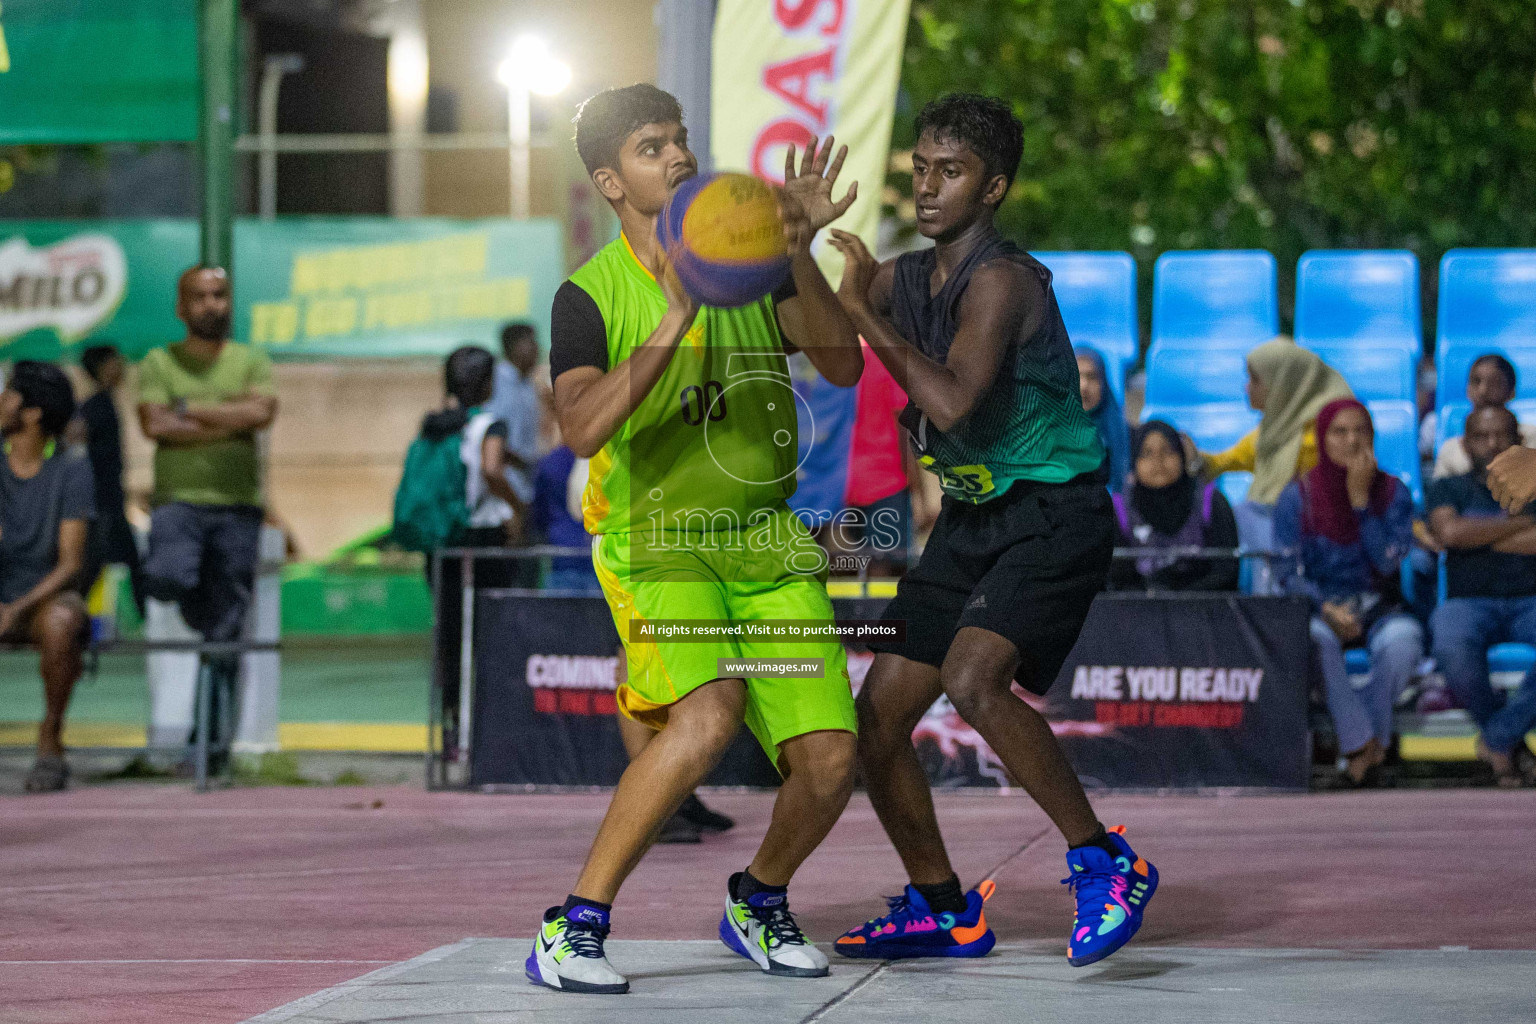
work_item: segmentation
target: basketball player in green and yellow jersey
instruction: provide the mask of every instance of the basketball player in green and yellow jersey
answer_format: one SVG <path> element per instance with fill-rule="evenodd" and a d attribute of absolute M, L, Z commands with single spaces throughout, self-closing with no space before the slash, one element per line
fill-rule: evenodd
<path fill-rule="evenodd" d="M 809 251 L 810 239 L 852 205 L 855 188 L 834 203 L 832 190 L 844 155 L 811 140 L 797 169 L 791 147 L 779 203 L 793 273 L 777 292 L 740 308 L 699 308 L 683 290 L 656 240 L 655 220 L 675 188 L 698 172 L 677 100 L 649 84 L 601 92 L 582 105 L 576 120 L 576 145 L 594 184 L 618 215 L 623 233 L 562 284 L 553 306 L 550 359 L 556 411 L 566 445 L 592 462 L 583 502 L 585 525 L 595 536 L 594 564 L 626 650 L 628 676 L 616 695 L 623 714 L 659 731 L 624 772 L 577 881 L 563 905 L 547 910 L 525 967 L 531 981 L 567 991 L 623 993 L 629 986 L 603 954 L 612 901 L 669 816 L 712 769 L 745 721 L 783 775 L 770 827 L 751 865 L 730 877 L 720 936 L 728 946 L 774 976 L 815 977 L 828 973 L 828 959 L 805 938 L 788 909 L 787 887 L 794 873 L 836 822 L 852 791 L 856 719 L 843 649 L 834 637 L 793 643 L 741 633 L 682 640 L 655 630 L 671 619 L 732 625 L 786 619 L 831 625 L 824 556 L 785 500 L 793 493 L 798 449 L 795 398 L 789 384 L 787 354 L 799 348 L 831 383 L 851 387 L 863 370 L 859 341 Z M 812 676 L 763 678 L 726 663 L 761 658 L 819 658 L 823 669 Z"/>

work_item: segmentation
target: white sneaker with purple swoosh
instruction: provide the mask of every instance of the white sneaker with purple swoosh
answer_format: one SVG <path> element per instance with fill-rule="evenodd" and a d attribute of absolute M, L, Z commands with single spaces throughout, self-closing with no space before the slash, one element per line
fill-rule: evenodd
<path fill-rule="evenodd" d="M 729 885 L 724 914 L 719 926 L 720 939 L 731 950 L 757 964 L 764 972 L 777 976 L 811 978 L 828 976 L 830 970 L 828 958 L 805 937 L 788 908 L 787 893 L 757 893 L 744 902 L 733 898 L 734 886 Z"/>
<path fill-rule="evenodd" d="M 606 958 L 603 945 L 609 931 L 609 914 L 597 907 L 583 905 L 573 908 L 569 915 L 562 915 L 560 907 L 552 907 L 546 912 L 525 965 L 525 972 L 531 982 L 564 991 L 601 994 L 623 994 L 629 991 L 629 981 L 613 969 Z"/>

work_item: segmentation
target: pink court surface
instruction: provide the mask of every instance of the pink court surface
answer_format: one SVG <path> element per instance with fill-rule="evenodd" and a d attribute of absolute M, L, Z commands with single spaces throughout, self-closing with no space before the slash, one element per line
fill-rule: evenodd
<path fill-rule="evenodd" d="M 113 785 L 42 797 L 0 797 L 0 1020 L 7 1024 L 200 1024 L 333 1021 L 492 1022 L 553 1019 L 668 1021 L 1053 1020 L 1105 1019 L 1098 996 L 1136 997 L 1139 1020 L 1533 1020 L 1536 860 L 1531 854 L 1536 793 L 1468 790 L 1264 797 L 1099 797 L 1103 820 L 1127 824 L 1132 842 L 1161 868 L 1162 884 L 1138 939 L 1106 963 L 1073 972 L 1062 955 L 1071 914 L 1060 839 L 1023 796 L 938 794 L 939 809 L 962 880 L 971 885 L 990 872 L 999 886 L 987 912 L 1001 945 L 989 960 L 907 964 L 834 963 L 834 977 L 815 984 L 763 977 L 713 941 L 726 875 L 746 864 L 770 814 L 771 794 L 713 793 L 708 802 L 738 819 L 736 830 L 692 847 L 658 847 L 648 855 L 616 903 L 614 940 L 706 940 L 699 942 L 611 942 L 610 957 L 634 975 L 631 997 L 579 997 L 533 988 L 522 978 L 522 957 L 540 911 L 565 895 L 607 802 L 606 794 L 429 794 L 413 788 L 237 789 L 198 796 L 177 785 Z M 862 794 L 792 885 L 792 902 L 809 934 L 823 943 L 884 907 L 879 896 L 899 890 L 902 872 Z M 1332 987 L 1352 1001 L 1268 1016 L 1262 1008 Z M 941 1005 L 976 996 L 963 1012 L 937 1013 Z"/>

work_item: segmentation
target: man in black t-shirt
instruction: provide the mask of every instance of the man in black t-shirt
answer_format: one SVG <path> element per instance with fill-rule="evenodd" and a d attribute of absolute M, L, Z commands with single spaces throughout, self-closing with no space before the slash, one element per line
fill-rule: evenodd
<path fill-rule="evenodd" d="M 75 402 L 68 379 L 56 365 L 20 360 L 0 398 L 0 429 L 6 450 L 0 462 L 0 642 L 29 644 L 39 649 L 46 711 L 38 733 L 37 762 L 25 781 L 28 792 L 59 790 L 67 785 L 68 771 L 61 744 L 63 718 L 73 688 L 81 673 L 87 622 L 86 608 L 76 589 L 93 508 L 93 489 L 88 462 L 62 448 L 58 439 L 74 414 Z"/>
<path fill-rule="evenodd" d="M 96 391 L 80 405 L 77 415 L 86 428 L 86 446 L 94 483 L 97 519 L 88 544 L 86 567 L 81 576 L 84 588 L 93 585 L 104 564 L 120 564 L 128 567 L 134 601 L 142 618 L 145 611 L 138 545 L 125 513 L 121 427 L 114 396 L 123 379 L 126 365 L 118 350 L 110 344 L 88 346 L 81 354 L 81 366 L 96 384 Z"/>
<path fill-rule="evenodd" d="M 1447 596 L 1432 615 L 1433 653 L 1448 685 L 1479 726 L 1478 756 L 1490 764 L 1502 786 L 1521 783 L 1513 758 L 1527 731 L 1536 723 L 1536 668 L 1529 672 L 1506 702 L 1491 689 L 1486 655 L 1490 646 L 1502 642 L 1536 643 L 1536 516 L 1505 514 L 1486 483 L 1490 461 L 1519 442 L 1517 419 L 1505 406 L 1478 409 L 1466 420 L 1465 447 L 1473 467 L 1471 473 L 1434 482 L 1428 495 L 1429 525 L 1446 552 Z"/>

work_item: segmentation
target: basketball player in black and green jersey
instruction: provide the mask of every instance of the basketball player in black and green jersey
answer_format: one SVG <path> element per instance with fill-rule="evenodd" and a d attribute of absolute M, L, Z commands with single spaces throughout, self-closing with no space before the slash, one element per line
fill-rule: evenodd
<path fill-rule="evenodd" d="M 750 866 L 730 877 L 719 935 L 730 948 L 774 976 L 815 977 L 828 973 L 827 959 L 804 936 L 788 909 L 787 886 L 794 872 L 834 825 L 852 791 L 856 720 L 843 648 L 834 636 L 799 644 L 744 634 L 685 640 L 643 631 L 671 620 L 743 625 L 770 619 L 832 624 L 824 555 L 785 501 L 793 493 L 798 454 L 796 408 L 785 353 L 797 346 L 834 385 L 856 384 L 863 366 L 858 337 L 808 250 L 811 237 L 850 206 L 855 189 L 834 203 L 831 192 L 844 156 L 811 142 L 797 171 L 791 149 L 779 201 L 792 267 L 791 279 L 772 296 L 735 309 L 698 308 L 682 289 L 655 237 L 655 219 L 675 188 L 698 172 L 676 99 L 650 85 L 601 92 L 583 104 L 577 117 L 576 145 L 594 184 L 618 215 L 622 233 L 560 287 L 553 307 L 550 358 L 556 411 L 565 443 L 592 462 L 583 501 L 585 526 L 595 537 L 593 562 L 626 650 L 627 677 L 616 696 L 622 713 L 658 731 L 625 771 L 575 886 L 563 905 L 548 909 L 525 966 L 531 981 L 567 991 L 621 993 L 629 986 L 603 954 L 612 900 L 665 822 L 718 761 L 744 721 L 785 776 L 768 831 Z M 810 678 L 733 677 L 724 663 L 765 657 L 822 659 L 822 670 Z"/>
<path fill-rule="evenodd" d="M 1094 596 L 1104 588 L 1115 537 L 1104 450 L 1080 402 L 1076 362 L 1044 265 L 998 234 L 992 220 L 1013 179 L 1022 151 L 1022 127 L 1005 102 L 976 95 L 954 95 L 929 104 L 918 115 L 912 179 L 918 229 L 936 245 L 878 265 L 857 237 L 833 229 L 833 242 L 847 259 L 839 296 L 851 320 L 911 399 L 903 415 L 923 465 L 938 475 L 946 498 L 919 562 L 901 581 L 884 617 L 906 623 L 903 642 L 872 642 L 876 656 L 858 698 L 860 762 L 872 802 L 912 882 L 884 915 L 852 929 L 836 941 L 839 954 L 869 958 L 983 956 L 996 941 L 982 914 L 991 881 L 966 894 L 947 856 L 927 782 L 910 738 L 917 723 L 942 692 L 1063 833 L 1077 910 L 1067 952 L 1073 965 L 1092 963 L 1111 954 L 1133 936 L 1158 879 L 1154 868 L 1100 824 L 1045 719 L 1011 691 L 1013 682 L 1038 695 L 1048 690 L 1080 633 Z"/>

